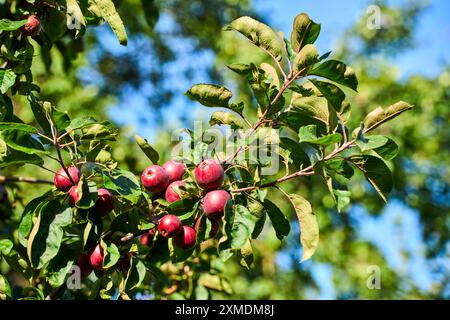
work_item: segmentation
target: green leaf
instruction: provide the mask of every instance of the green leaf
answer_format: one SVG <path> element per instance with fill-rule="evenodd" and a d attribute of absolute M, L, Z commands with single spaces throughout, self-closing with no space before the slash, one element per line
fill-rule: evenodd
<path fill-rule="evenodd" d="M 118 130 L 108 121 L 104 121 L 87 126 L 86 126 L 81 129 L 82 133 L 80 140 L 89 140 L 87 141 L 96 140 L 104 140 L 115 141 L 115 139 L 118 134 Z"/>
<path fill-rule="evenodd" d="M 296 73 L 303 69 L 308 69 L 306 68 L 310 67 L 319 61 L 318 58 L 319 54 L 315 45 L 311 44 L 306 44 L 300 51 L 296 56 L 294 62 L 294 72 Z"/>
<path fill-rule="evenodd" d="M 338 212 L 341 212 L 344 208 L 350 204 L 350 198 L 351 192 L 347 190 L 334 189 L 333 191 L 336 197 L 337 201 L 337 206 Z"/>
<path fill-rule="evenodd" d="M 205 106 L 210 107 L 223 107 L 227 108 L 229 105 L 229 101 L 232 96 L 232 92 L 228 89 L 222 86 L 209 84 L 196 84 L 188 90 L 185 94 L 191 99 L 197 101 Z"/>
<path fill-rule="evenodd" d="M 70 123 L 65 129 L 66 133 L 68 131 L 81 129 L 87 126 L 89 126 L 94 124 L 97 122 L 94 118 L 90 117 L 80 117 L 82 118 L 77 118 L 73 119 Z"/>
<path fill-rule="evenodd" d="M 357 89 L 358 81 L 354 72 L 353 69 L 341 62 L 336 60 L 327 60 L 310 70 L 308 74 L 313 75 L 319 76 L 330 80 L 342 85 L 346 86 L 356 91 Z"/>
<path fill-rule="evenodd" d="M 93 181 L 88 181 L 84 176 L 79 183 L 77 187 L 78 189 L 79 200 L 77 201 L 76 206 L 77 207 L 81 209 L 88 209 L 94 207 L 95 204 L 98 199 L 98 193 L 96 183 Z"/>
<path fill-rule="evenodd" d="M 107 269 L 113 266 L 117 263 L 120 258 L 120 254 L 119 250 L 115 244 L 113 243 L 105 243 L 102 239 L 101 244 L 104 253 L 103 268 Z"/>
<path fill-rule="evenodd" d="M 145 154 L 152 162 L 153 164 L 157 164 L 159 160 L 159 155 L 157 151 L 150 145 L 146 139 L 138 135 L 135 135 L 135 140 L 141 149 Z"/>
<path fill-rule="evenodd" d="M 0 132 L 3 131 L 20 131 L 26 133 L 37 133 L 37 129 L 35 127 L 25 124 L 21 123 L 5 122 L 0 122 Z"/>
<path fill-rule="evenodd" d="M 14 85 L 16 79 L 16 75 L 12 70 L 8 69 L 4 70 L 5 69 L 0 69 L 0 92 L 1 94 L 5 94 L 9 89 L 10 87 Z"/>
<path fill-rule="evenodd" d="M 211 116 L 210 120 L 209 122 L 210 126 L 219 125 L 228 125 L 232 127 L 230 128 L 243 128 L 244 125 L 241 119 L 236 115 L 229 112 L 219 111 L 215 111 Z"/>
<path fill-rule="evenodd" d="M 14 165 L 17 166 L 27 164 L 41 165 L 44 163 L 43 159 L 39 156 L 35 154 L 29 154 L 15 150 L 11 149 L 9 149 L 5 158 L 4 156 L 2 160 L 0 163 L 0 168 L 1 168 Z"/>
<path fill-rule="evenodd" d="M 300 169 L 307 166 L 311 164 L 308 156 L 299 143 L 293 140 L 286 137 L 280 137 L 280 147 L 284 149 L 289 151 L 289 156 L 295 166 L 299 169 Z"/>
<path fill-rule="evenodd" d="M 255 199 L 249 197 L 248 200 L 248 209 L 253 216 L 255 216 L 256 220 L 254 229 L 251 236 L 252 239 L 256 239 L 259 236 L 263 229 L 266 220 L 267 212 L 265 208 L 261 202 Z"/>
<path fill-rule="evenodd" d="M 374 135 L 368 136 L 358 135 L 358 138 L 356 139 L 356 143 L 362 152 L 363 152 L 381 147 L 387 143 L 388 142 L 388 138 L 384 136 L 380 135 Z"/>
<path fill-rule="evenodd" d="M 252 248 L 250 239 L 247 239 L 246 243 L 241 247 L 240 251 L 241 261 L 240 259 L 240 264 L 244 267 L 248 269 L 250 269 L 253 263 L 253 250 Z"/>
<path fill-rule="evenodd" d="M 19 242 L 22 246 L 27 247 L 27 239 L 29 235 L 33 225 L 33 217 L 39 212 L 41 208 L 46 202 L 46 201 L 51 193 L 50 191 L 42 196 L 34 199 L 29 202 L 25 208 L 22 214 L 22 219 L 19 225 L 18 230 L 18 236 Z"/>
<path fill-rule="evenodd" d="M 364 134 L 376 128 L 385 122 L 391 120 L 399 115 L 404 112 L 413 108 L 414 106 L 407 103 L 403 101 L 400 101 L 390 106 L 385 110 L 381 107 L 379 107 L 368 114 L 364 120 L 364 128 L 365 126 Z"/>
<path fill-rule="evenodd" d="M 0 22 L 0 31 L 12 31 L 16 30 L 20 28 L 26 24 L 28 20 L 26 19 L 15 21 L 14 21 L 7 19 L 1 19 Z"/>
<path fill-rule="evenodd" d="M 282 61 L 282 48 L 280 43 L 278 40 L 276 35 L 272 29 L 267 25 L 247 16 L 243 16 L 231 22 L 224 30 L 233 30 L 237 31 L 243 35 L 248 39 L 254 44 L 263 50 L 267 53 L 272 57 L 278 61 Z"/>
<path fill-rule="evenodd" d="M 250 212 L 247 208 L 241 205 L 235 205 L 235 215 L 231 232 L 231 248 L 235 249 L 239 249 L 245 244 L 247 240 L 251 235 L 254 230 L 255 225 L 257 218 L 253 215 Z"/>
<path fill-rule="evenodd" d="M 0 132 L 0 137 L 5 141 L 9 148 L 22 152 L 29 154 L 49 154 L 49 152 L 44 149 L 44 147 L 40 141 L 26 132 L 17 130 L 5 130 L 2 132 Z"/>
<path fill-rule="evenodd" d="M 103 184 L 106 189 L 117 192 L 121 196 L 129 201 L 133 204 L 137 203 L 142 194 L 140 184 L 135 175 L 131 172 L 125 170 L 117 169 L 110 172 L 103 171 Z"/>
<path fill-rule="evenodd" d="M 366 155 L 354 155 L 348 159 L 359 169 L 363 172 L 366 178 L 372 185 L 380 195 L 385 202 L 387 202 L 387 197 L 391 190 L 392 190 L 393 184 L 392 174 L 389 168 L 382 159 L 374 156 Z"/>
<path fill-rule="evenodd" d="M 6 277 L 1 274 L 0 275 L 0 300 L 7 300 L 11 299 L 12 295 L 11 292 L 11 288 L 9 283 Z"/>
<path fill-rule="evenodd" d="M 345 99 L 345 94 L 340 88 L 333 84 L 329 82 L 322 81 L 315 79 L 308 79 L 320 92 L 327 100 L 331 106 L 335 109 L 336 112 L 342 114 L 348 111 L 349 107 L 349 103 Z"/>
<path fill-rule="evenodd" d="M 272 84 L 278 88 L 280 88 L 280 82 L 277 71 L 276 70 L 271 64 L 265 63 L 261 63 L 260 68 L 268 75 L 268 79 Z"/>
<path fill-rule="evenodd" d="M 11 240 L 7 239 L 0 239 L 0 253 L 4 255 L 9 255 L 13 247 L 13 243 Z"/>
<path fill-rule="evenodd" d="M 88 0 L 95 6 L 96 6 L 101 14 L 102 18 L 106 20 L 117 37 L 119 41 L 119 43 L 123 45 L 127 45 L 128 40 L 125 28 L 123 23 L 118 13 L 112 0 Z"/>
<path fill-rule="evenodd" d="M 315 96 L 303 97 L 294 94 L 292 98 L 291 105 L 294 107 L 292 111 L 300 113 L 300 118 L 297 122 L 300 126 L 307 124 L 315 124 L 314 122 L 312 123 L 308 118 L 315 120 L 319 124 L 321 123 L 325 125 L 329 128 L 334 128 L 337 126 L 338 120 L 336 112 L 333 107 L 330 106 L 324 98 Z"/>
<path fill-rule="evenodd" d="M 5 158 L 6 159 L 8 152 L 8 148 L 6 143 L 0 136 L 0 162 L 3 162 Z"/>
<path fill-rule="evenodd" d="M 72 210 L 67 205 L 63 205 L 54 199 L 42 206 L 37 219 L 29 236 L 27 244 L 27 254 L 32 266 L 38 269 L 55 257 L 59 250 L 63 236 L 63 227 L 67 226 L 72 223 Z"/>
<path fill-rule="evenodd" d="M 64 284 L 67 275 L 70 270 L 75 263 L 75 255 L 73 251 L 65 250 L 61 250 L 55 258 L 51 260 L 47 268 L 47 281 L 52 287 L 56 288 Z"/>
<path fill-rule="evenodd" d="M 291 35 L 291 42 L 292 48 L 295 52 L 299 52 L 305 45 L 314 43 L 318 37 L 321 29 L 321 25 L 316 23 L 310 19 L 306 13 L 301 13 L 295 17 L 293 24 L 293 29 Z"/>
<path fill-rule="evenodd" d="M 326 146 L 336 143 L 337 143 L 341 142 L 342 138 L 342 137 L 339 133 L 324 135 L 326 136 L 317 137 L 317 126 L 315 125 L 309 125 L 300 128 L 298 136 L 299 136 L 299 140 L 302 144 L 302 142 L 319 145 Z"/>
<path fill-rule="evenodd" d="M 303 251 L 302 258 L 302 262 L 309 259 L 315 252 L 319 242 L 319 228 L 316 215 L 312 211 L 310 203 L 304 198 L 298 195 L 290 194 L 290 199 L 293 205 L 298 219 L 300 224 L 300 240 L 302 245 Z"/>
<path fill-rule="evenodd" d="M 274 229 L 276 233 L 277 238 L 281 240 L 290 233 L 290 225 L 289 221 L 281 211 L 278 206 L 266 198 L 264 201 L 264 206 L 271 221 Z"/>
<path fill-rule="evenodd" d="M 224 213 L 224 220 L 223 231 L 224 237 L 219 241 L 219 245 L 218 250 L 220 258 L 224 261 L 228 260 L 233 254 L 231 251 L 232 231 L 233 227 L 234 211 L 234 207 L 231 199 L 227 201 Z"/>
<path fill-rule="evenodd" d="M 144 279 L 146 274 L 146 269 L 145 265 L 141 260 L 132 258 L 131 260 L 131 264 L 130 268 L 127 273 L 127 275 L 125 281 L 125 292 L 128 292 L 140 286 Z"/>
<path fill-rule="evenodd" d="M 383 145 L 372 150 L 375 152 L 385 160 L 389 161 L 396 157 L 399 151 L 399 147 L 395 141 L 388 137 L 385 138 L 387 138 L 387 142 Z"/>

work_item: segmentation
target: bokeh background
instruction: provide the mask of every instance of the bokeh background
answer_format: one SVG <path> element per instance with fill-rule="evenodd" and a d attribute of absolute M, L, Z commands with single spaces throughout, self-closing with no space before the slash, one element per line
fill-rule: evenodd
<path fill-rule="evenodd" d="M 313 20 L 322 24 L 322 31 L 317 43 L 320 54 L 332 50 L 332 56 L 341 59 L 355 69 L 360 83 L 358 93 L 350 93 L 352 105 L 352 126 L 356 127 L 368 111 L 403 99 L 417 107 L 382 128 L 383 134 L 391 135 L 400 146 L 400 155 L 390 164 L 394 173 L 395 187 L 386 206 L 361 176 L 352 184 L 352 204 L 341 214 L 335 210 L 322 182 L 314 178 L 295 181 L 287 186 L 288 191 L 301 193 L 309 198 L 319 218 L 321 238 L 318 250 L 311 260 L 300 264 L 299 229 L 290 208 L 279 201 L 280 206 L 293 221 L 290 236 L 282 243 L 276 238 L 272 228 L 266 227 L 262 239 L 255 242 L 255 260 L 253 269 L 247 271 L 234 260 L 227 262 L 224 269 L 233 289 L 232 295 L 216 294 L 212 298 L 264 299 L 450 299 L 450 152 L 450 54 L 450 2 L 445 0 L 427 1 L 411 0 L 407 1 L 253 0 L 117 0 L 117 6 L 127 28 L 129 43 L 127 47 L 120 46 L 107 25 L 91 29 L 83 40 L 63 43 L 53 51 L 50 65 L 36 56 L 33 73 L 42 90 L 42 96 L 72 114 L 93 116 L 99 119 L 108 118 L 121 127 L 121 137 L 114 147 L 114 156 L 121 164 L 138 173 L 148 164 L 131 139 L 135 133 L 148 138 L 166 160 L 169 156 L 170 131 L 182 127 L 192 127 L 195 119 L 209 120 L 210 110 L 190 101 L 183 93 L 197 82 L 223 83 L 235 90 L 237 98 L 251 103 L 249 91 L 242 79 L 238 79 L 225 68 L 224 63 L 265 61 L 266 57 L 236 34 L 221 31 L 222 26 L 242 15 L 250 15 L 289 35 L 295 14 L 306 11 Z M 381 28 L 376 30 L 367 29 L 367 7 L 377 5 L 382 12 Z M 381 271 L 381 289 L 370 289 L 367 285 L 371 265 Z M 24 101 L 22 110 L 19 101 L 18 107 L 22 119 L 32 118 Z M 255 110 L 250 109 L 247 116 L 254 117 Z M 31 189 L 30 196 L 40 191 Z"/>

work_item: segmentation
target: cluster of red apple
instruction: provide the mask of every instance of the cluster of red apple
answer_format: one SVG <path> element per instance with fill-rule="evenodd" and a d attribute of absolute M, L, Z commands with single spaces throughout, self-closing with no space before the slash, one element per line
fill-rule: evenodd
<path fill-rule="evenodd" d="M 217 233 L 219 229 L 219 224 L 218 220 L 223 216 L 225 206 L 230 196 L 228 192 L 224 190 L 216 190 L 221 187 L 224 180 L 224 172 L 222 166 L 217 162 L 213 160 L 205 160 L 196 166 L 194 173 L 197 185 L 206 192 L 202 200 L 202 209 L 211 222 L 211 229 L 209 237 L 214 237 Z M 184 185 L 183 177 L 186 171 L 186 166 L 182 163 L 170 160 L 162 166 L 154 165 L 150 166 L 144 170 L 141 176 L 141 180 L 144 187 L 149 191 L 155 193 L 160 193 L 165 192 L 165 200 L 170 203 L 176 202 L 182 198 L 184 193 L 179 187 Z M 174 242 L 176 246 L 182 249 L 192 248 L 196 242 L 196 235 L 200 220 L 196 219 L 194 227 L 181 224 L 181 220 L 175 215 L 169 214 L 162 217 L 159 221 L 158 226 L 158 230 L 161 235 L 167 238 L 174 238 Z M 156 233 L 155 227 L 141 237 L 141 243 L 148 246 Z"/>
<path fill-rule="evenodd" d="M 54 183 L 55 187 L 60 190 L 64 192 L 68 191 L 69 195 L 69 203 L 72 207 L 76 205 L 80 198 L 78 191 L 78 184 L 81 174 L 79 169 L 75 166 L 67 167 L 67 173 L 63 167 L 55 174 Z M 115 201 L 114 197 L 108 190 L 103 188 L 97 188 L 98 198 L 92 211 L 100 215 L 100 216 L 104 216 L 111 212 L 114 208 Z M 68 173 L 70 175 L 70 179 L 67 174 Z"/>
<path fill-rule="evenodd" d="M 219 221 L 223 215 L 226 204 L 230 197 L 229 193 L 224 190 L 216 189 L 222 186 L 224 179 L 224 172 L 222 166 L 214 160 L 205 160 L 196 166 L 194 173 L 196 183 L 205 192 L 202 201 L 202 209 L 211 222 L 210 238 L 214 237 L 219 229 Z M 185 194 L 179 187 L 184 185 L 183 177 L 187 171 L 186 166 L 182 163 L 170 160 L 162 166 L 154 165 L 150 166 L 143 171 L 141 178 L 143 186 L 149 191 L 155 194 L 164 194 L 166 201 L 172 203 L 182 199 Z M 192 248 L 196 243 L 196 235 L 200 220 L 196 219 L 194 227 L 183 225 L 180 219 L 176 215 L 168 214 L 159 219 L 157 228 L 152 228 L 140 238 L 141 244 L 149 246 L 157 231 L 164 237 L 173 239 L 176 246 L 182 249 Z M 93 269 L 103 270 L 104 250 L 100 244 L 98 244 L 90 254 L 83 253 L 77 254 L 77 264 L 80 268 L 82 276 L 88 276 Z M 68 191 L 74 204 L 78 200 L 77 186 L 72 186 L 64 170 L 60 170 L 55 178 L 55 186 L 62 190 Z M 94 208 L 102 215 L 108 210 L 113 208 L 108 206 L 114 201 L 113 196 L 105 189 L 98 189 L 99 197 Z M 117 267 L 122 270 L 128 270 L 130 263 L 129 256 L 124 256 L 117 262 Z M 79 172 L 77 168 L 71 167 L 67 170 L 76 184 L 79 179 Z"/>

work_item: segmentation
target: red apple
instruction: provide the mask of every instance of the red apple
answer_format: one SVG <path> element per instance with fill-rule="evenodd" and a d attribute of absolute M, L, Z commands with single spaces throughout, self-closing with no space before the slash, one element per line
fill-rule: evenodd
<path fill-rule="evenodd" d="M 215 219 L 209 219 L 209 220 L 211 223 L 211 227 L 208 238 L 214 238 L 217 234 L 219 230 L 220 226 L 218 221 Z M 196 232 L 198 232 L 199 222 L 200 224 L 200 219 L 197 219 L 196 218 L 194 227 Z"/>
<path fill-rule="evenodd" d="M 163 168 L 157 165 L 151 165 L 142 172 L 141 179 L 143 185 L 148 191 L 156 193 L 163 192 L 161 191 L 165 190 L 169 183 L 169 177 Z"/>
<path fill-rule="evenodd" d="M 73 207 L 75 206 L 79 199 L 78 188 L 78 187 L 79 186 L 75 185 L 71 187 L 69 191 L 69 205 Z"/>
<path fill-rule="evenodd" d="M 167 238 L 172 238 L 176 236 L 181 230 L 182 229 L 182 225 L 180 220 L 177 216 L 169 214 L 170 215 L 166 215 L 159 220 L 158 230 L 160 234 Z"/>
<path fill-rule="evenodd" d="M 95 205 L 95 211 L 99 213 L 102 216 L 104 216 L 111 212 L 114 208 L 115 201 L 114 197 L 108 190 L 101 188 L 97 190 L 98 194 L 98 198 Z"/>
<path fill-rule="evenodd" d="M 77 258 L 76 263 L 76 264 L 80 269 L 81 277 L 87 277 L 92 271 L 92 267 L 90 263 L 90 258 L 88 254 L 83 252 L 84 253 L 77 253 L 76 258 Z"/>
<path fill-rule="evenodd" d="M 148 233 L 143 234 L 140 238 L 140 240 L 141 244 L 146 246 L 150 246 L 151 242 L 152 242 L 154 237 L 156 233 L 156 226 L 148 231 Z"/>
<path fill-rule="evenodd" d="M 184 184 L 184 182 L 180 180 L 179 181 L 175 181 L 170 184 L 169 185 L 166 190 L 165 195 L 165 199 L 170 203 L 176 202 L 177 201 L 181 199 L 180 193 L 182 196 L 183 191 L 179 189 L 179 185 L 180 186 Z"/>
<path fill-rule="evenodd" d="M 99 243 L 94 249 L 89 257 L 91 266 L 96 270 L 102 270 L 103 268 L 103 261 L 104 257 L 103 253 L 103 249 Z"/>
<path fill-rule="evenodd" d="M 27 19 L 27 23 L 25 25 L 21 27 L 22 34 L 26 36 L 34 36 L 38 35 L 41 29 L 41 25 L 40 21 L 38 17 L 34 15 L 30 15 Z"/>
<path fill-rule="evenodd" d="M 3 185 L 0 185 L 0 203 L 6 203 L 8 199 L 8 193 L 6 189 Z"/>
<path fill-rule="evenodd" d="M 196 232 L 193 227 L 187 226 L 183 226 L 181 231 L 174 239 L 175 245 L 181 249 L 185 249 L 190 248 L 194 246 L 196 242 Z"/>
<path fill-rule="evenodd" d="M 186 167 L 184 163 L 173 161 L 175 160 L 169 160 L 162 166 L 165 171 L 169 177 L 170 182 L 176 181 L 178 180 L 182 180 L 184 174 L 186 170 Z"/>
<path fill-rule="evenodd" d="M 212 190 L 217 188 L 221 186 L 224 180 L 224 172 L 222 166 L 216 161 L 211 159 L 207 159 L 197 165 L 194 172 L 196 181 L 199 186 L 203 189 L 208 190 Z"/>
<path fill-rule="evenodd" d="M 210 218 L 219 218 L 223 216 L 225 207 L 227 202 L 230 198 L 230 196 L 228 192 L 224 190 L 215 190 L 207 193 L 203 199 L 203 209 L 206 215 Z"/>
<path fill-rule="evenodd" d="M 56 188 L 62 191 L 67 192 L 74 185 L 78 184 L 80 177 L 80 172 L 78 168 L 74 166 L 70 166 L 72 167 L 67 168 L 67 170 L 69 174 L 73 181 L 73 184 L 67 175 L 66 172 L 63 168 L 59 169 L 55 175 L 54 180 L 54 184 Z"/>

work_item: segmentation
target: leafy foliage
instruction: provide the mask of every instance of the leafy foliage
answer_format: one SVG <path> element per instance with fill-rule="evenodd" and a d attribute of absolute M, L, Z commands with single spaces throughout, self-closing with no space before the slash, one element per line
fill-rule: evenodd
<path fill-rule="evenodd" d="M 254 124 L 243 114 L 249 107 L 242 101 L 232 102 L 233 93 L 222 85 L 196 84 L 185 93 L 188 97 L 208 107 L 225 108 L 229 111 L 216 111 L 211 115 L 210 125 L 231 126 L 241 137 L 225 143 L 233 148 L 231 154 L 224 154 L 216 149 L 215 142 L 207 139 L 207 129 L 197 134 L 185 129 L 190 137 L 189 152 L 179 156 L 188 167 L 178 194 L 182 199 L 170 203 L 157 192 L 147 191 L 133 172 L 120 168 L 113 156 L 112 148 L 118 137 L 118 130 L 109 122 L 83 117 L 72 118 L 51 103 L 40 98 L 40 89 L 33 81 L 31 70 L 34 47 L 19 29 L 26 21 L 2 19 L 0 25 L 0 37 L 6 46 L 0 55 L 7 67 L 0 69 L 0 88 L 2 107 L 0 127 L 0 168 L 31 164 L 44 169 L 49 161 L 56 160 L 70 180 L 72 186 L 68 194 L 55 182 L 55 188 L 29 202 L 23 211 L 18 226 L 18 239 L 2 239 L 0 243 L 2 258 L 28 281 L 31 287 L 21 294 L 34 299 L 53 298 L 54 287 L 62 287 L 73 265 L 83 266 L 73 259 L 73 254 L 88 255 L 95 272 L 89 276 L 88 296 L 93 299 L 111 299 L 117 287 L 120 298 L 129 300 L 146 279 L 151 279 L 151 289 L 157 298 L 176 286 L 188 298 L 206 296 L 212 289 L 229 295 L 232 291 L 217 265 L 236 255 L 244 268 L 251 268 L 254 261 L 252 241 L 261 235 L 268 216 L 278 239 L 283 240 L 291 231 L 290 221 L 272 200 L 272 188 L 280 189 L 292 205 L 300 225 L 300 241 L 303 251 L 302 261 L 311 258 L 319 245 L 319 222 L 308 200 L 299 194 L 288 194 L 280 186 L 283 182 L 304 176 L 318 175 L 322 177 L 339 211 L 349 204 L 351 192 L 346 189 L 354 173 L 350 165 L 361 171 L 385 201 L 392 187 L 392 178 L 389 168 L 379 156 L 389 161 L 398 153 L 398 147 L 392 139 L 379 135 L 363 136 L 412 106 L 402 101 L 385 109 L 379 108 L 369 114 L 351 138 L 346 125 L 350 108 L 340 84 L 356 91 L 358 82 L 354 71 L 341 61 L 328 59 L 329 53 L 320 55 L 314 44 L 320 32 L 320 26 L 303 13 L 295 18 L 290 42 L 265 24 L 247 16 L 232 21 L 224 30 L 237 31 L 271 58 L 271 63 L 231 64 L 229 69 L 243 77 L 255 97 L 258 118 Z M 43 31 L 34 37 L 42 54 L 49 56 L 49 48 L 67 32 L 76 37 L 82 36 L 85 28 L 104 20 L 109 24 L 121 44 L 126 45 L 128 38 L 122 21 L 112 0 L 92 0 L 88 1 L 68 1 L 64 4 L 56 3 L 42 19 Z M 223 219 L 207 218 L 204 206 L 204 192 L 196 179 L 194 165 L 204 158 L 220 159 L 220 168 L 225 169 L 225 183 L 220 186 L 232 195 L 225 205 Z M 176 215 L 185 226 L 198 223 L 193 246 L 186 248 L 179 246 L 176 239 L 167 239 L 158 229 L 151 237 L 149 231 L 159 225 L 160 219 L 169 214 Z M 270 163 L 264 159 L 251 160 L 248 152 L 268 151 L 285 165 L 284 175 L 264 175 L 263 171 Z M 9 95 L 27 97 L 34 119 L 33 123 L 27 124 L 14 114 Z M 159 153 L 143 137 L 135 136 L 135 142 L 154 165 L 160 163 Z M 111 210 L 102 216 L 99 202 L 103 196 L 99 190 L 106 190 L 114 199 Z M 0 299 L 12 298 L 11 289 L 5 277 L 0 276 Z M 72 166 L 81 169 L 76 181 L 68 172 Z M 66 17 L 75 24 L 75 28 L 67 28 Z M 219 225 L 218 235 L 213 234 L 213 222 Z M 147 235 L 148 244 L 138 241 L 138 237 Z M 37 7 L 31 6 L 34 14 L 40 13 Z M 27 180 L 33 184 L 43 181 Z"/>

